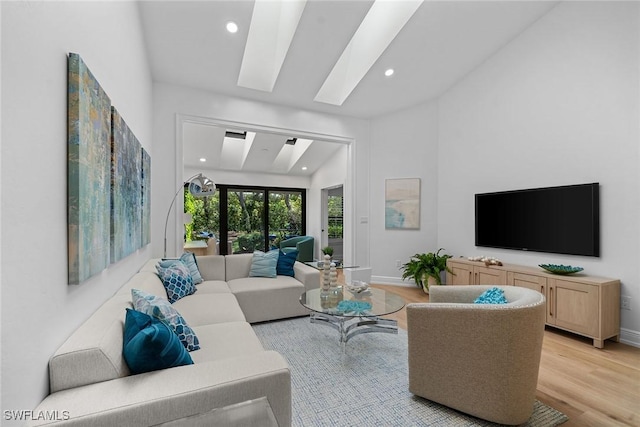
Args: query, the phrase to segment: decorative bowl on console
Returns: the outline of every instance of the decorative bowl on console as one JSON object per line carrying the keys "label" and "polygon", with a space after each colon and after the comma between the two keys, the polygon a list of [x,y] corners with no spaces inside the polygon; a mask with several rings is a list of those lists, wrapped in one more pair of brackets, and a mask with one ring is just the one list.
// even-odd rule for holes
{"label": "decorative bowl on console", "polygon": [[582,267],[575,267],[566,265],[544,264],[539,264],[540,267],[553,274],[566,275],[577,273],[584,270]]}

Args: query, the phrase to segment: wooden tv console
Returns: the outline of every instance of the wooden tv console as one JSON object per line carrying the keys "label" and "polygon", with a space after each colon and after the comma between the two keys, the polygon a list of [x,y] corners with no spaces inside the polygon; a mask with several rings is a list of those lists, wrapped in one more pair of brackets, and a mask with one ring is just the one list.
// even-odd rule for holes
{"label": "wooden tv console", "polygon": [[547,300],[546,324],[561,329],[592,338],[594,347],[603,348],[605,339],[619,340],[620,328],[620,280],[596,277],[583,274],[559,275],[549,273],[539,267],[530,267],[510,264],[485,266],[483,262],[471,261],[464,258],[451,258],[446,263],[453,273],[446,272],[446,285],[506,285],[526,287],[541,292]]}

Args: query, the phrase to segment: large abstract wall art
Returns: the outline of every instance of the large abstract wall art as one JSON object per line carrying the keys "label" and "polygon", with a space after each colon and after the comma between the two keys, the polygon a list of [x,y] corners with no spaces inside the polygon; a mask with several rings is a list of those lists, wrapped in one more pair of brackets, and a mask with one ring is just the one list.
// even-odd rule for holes
{"label": "large abstract wall art", "polygon": [[142,240],[142,149],[141,145],[131,130],[127,125],[116,109],[112,107],[111,187],[111,263],[117,262],[140,248]]}
{"label": "large abstract wall art", "polygon": [[68,59],[68,280],[70,284],[77,284],[106,268],[109,263],[110,231],[110,163],[111,101],[78,54],[70,53]]}
{"label": "large abstract wall art", "polygon": [[150,218],[151,212],[150,208],[151,188],[151,159],[149,154],[142,147],[142,202],[141,200],[142,208],[142,234],[141,245],[144,246],[151,242],[151,229]]}
{"label": "large abstract wall art", "polygon": [[385,189],[385,229],[419,229],[420,225],[420,178],[406,178],[404,179],[387,179]]}

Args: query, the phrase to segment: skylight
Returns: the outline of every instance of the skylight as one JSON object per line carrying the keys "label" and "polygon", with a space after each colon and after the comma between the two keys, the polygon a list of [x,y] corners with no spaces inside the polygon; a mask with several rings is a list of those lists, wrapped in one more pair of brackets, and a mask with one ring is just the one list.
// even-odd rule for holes
{"label": "skylight", "polygon": [[240,86],[268,92],[272,91],[289,48],[303,11],[306,4],[306,0],[289,1],[285,0],[256,0],[250,25],[242,63],[237,84]]}
{"label": "skylight", "polygon": [[351,93],[423,2],[423,0],[391,1],[376,0],[370,9],[352,38],[346,47],[314,99],[316,101],[341,106]]}

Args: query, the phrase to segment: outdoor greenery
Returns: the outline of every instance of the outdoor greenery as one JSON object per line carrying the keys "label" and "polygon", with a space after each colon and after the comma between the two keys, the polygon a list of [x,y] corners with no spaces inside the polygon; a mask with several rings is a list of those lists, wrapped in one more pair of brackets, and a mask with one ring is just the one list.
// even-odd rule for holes
{"label": "outdoor greenery", "polygon": [[[233,252],[251,252],[255,249],[264,250],[264,227],[263,223],[264,205],[264,193],[260,191],[228,191],[228,227],[230,239],[233,244]],[[302,198],[300,194],[295,192],[269,192],[269,232],[271,246],[277,247],[280,241],[292,235],[301,235],[302,221]],[[185,212],[191,213],[193,222],[185,226],[185,237],[187,241],[198,239],[208,239],[206,235],[200,237],[202,233],[212,233],[218,238],[220,237],[219,192],[210,197],[202,198],[194,198],[189,192],[185,191],[184,200]]]}
{"label": "outdoor greenery", "polygon": [[342,196],[328,196],[328,238],[343,238],[343,200]]}

